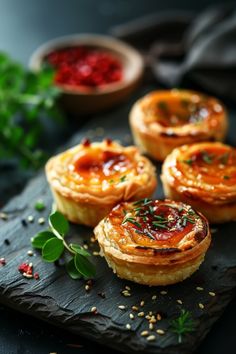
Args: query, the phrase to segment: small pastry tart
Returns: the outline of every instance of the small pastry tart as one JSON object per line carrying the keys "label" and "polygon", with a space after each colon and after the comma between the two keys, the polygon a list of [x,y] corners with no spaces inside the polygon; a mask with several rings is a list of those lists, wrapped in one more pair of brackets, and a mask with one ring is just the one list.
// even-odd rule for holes
{"label": "small pastry tart", "polygon": [[172,89],[174,90],[155,91],[145,96],[136,102],[133,107],[130,114],[130,123],[135,143],[140,148],[141,152],[148,154],[153,158],[162,161],[176,147],[187,144],[204,141],[223,141],[227,132],[228,124],[228,119],[225,109],[221,103],[216,99],[194,91]]}
{"label": "small pastry tart", "polygon": [[236,220],[236,149],[227,145],[220,143],[209,143],[200,143],[191,145],[187,145],[174,149],[172,153],[167,157],[163,164],[161,177],[166,197],[185,202],[191,205],[197,210],[201,211],[208,219],[211,223],[221,223],[233,220]]}
{"label": "small pastry tart", "polygon": [[124,147],[108,139],[102,142],[92,143],[88,140],[50,159],[46,165],[46,174],[56,203],[57,209],[73,222],[90,226],[95,226],[119,201],[135,200],[152,195],[156,187],[157,183],[154,167],[148,159],[140,155],[136,147],[132,146]]}
{"label": "small pastry tart", "polygon": [[188,277],[197,270],[204,259],[205,254],[209,246],[211,239],[208,222],[206,218],[199,213],[194,211],[191,207],[180,202],[176,202],[169,200],[152,200],[146,199],[136,202],[123,202],[113,208],[109,215],[100,222],[94,231],[101,249],[101,253],[105,256],[108,264],[119,277],[139,283],[149,285],[166,285],[176,283],[181,281]]}

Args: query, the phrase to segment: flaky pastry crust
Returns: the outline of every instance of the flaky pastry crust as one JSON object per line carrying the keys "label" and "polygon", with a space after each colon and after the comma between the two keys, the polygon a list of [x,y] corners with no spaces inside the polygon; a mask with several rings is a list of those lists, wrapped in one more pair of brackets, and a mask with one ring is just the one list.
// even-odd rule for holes
{"label": "flaky pastry crust", "polygon": [[190,145],[186,145],[175,149],[166,159],[163,164],[161,177],[166,197],[182,201],[191,205],[197,210],[201,211],[208,219],[211,223],[219,223],[236,220],[236,149],[227,145],[220,143],[213,143],[209,142]]}
{"label": "flaky pastry crust", "polygon": [[203,260],[210,243],[211,239],[208,222],[205,217],[199,213],[194,211],[191,207],[180,202],[155,200],[146,199],[135,203],[122,203],[113,208],[109,215],[100,222],[95,229],[94,232],[101,249],[101,253],[105,256],[108,264],[119,277],[142,284],[151,285],[166,285],[176,283],[185,279],[198,269]]}
{"label": "flaky pastry crust", "polygon": [[227,132],[228,122],[226,111],[222,104],[216,99],[194,91],[182,90],[153,91],[139,100],[135,103],[130,113],[130,124],[135,142],[142,152],[148,154],[153,158],[162,161],[176,147],[187,144],[204,141],[223,141]]}
{"label": "flaky pastry crust", "polygon": [[136,147],[132,146],[124,147],[117,143],[110,140],[106,140],[99,143],[91,143],[87,141],[72,148],[50,159],[46,165],[46,173],[58,210],[62,212],[72,222],[84,224],[90,226],[95,226],[104,216],[108,214],[112,207],[121,201],[134,200],[152,195],[156,187],[157,183],[154,167],[148,159],[140,155]]}

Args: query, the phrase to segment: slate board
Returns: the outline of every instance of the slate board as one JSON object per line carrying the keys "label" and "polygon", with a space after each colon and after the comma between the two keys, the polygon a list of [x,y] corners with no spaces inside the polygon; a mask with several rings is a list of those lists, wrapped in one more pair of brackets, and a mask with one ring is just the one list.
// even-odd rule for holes
{"label": "slate board", "polygon": [[[157,353],[180,354],[193,352],[219,317],[235,293],[236,281],[236,257],[235,253],[236,245],[236,222],[214,227],[213,241],[202,266],[192,277],[181,283],[164,288],[158,287],[146,287],[118,279],[108,267],[105,261],[100,257],[92,257],[97,269],[97,275],[91,291],[87,293],[84,288],[85,281],[72,281],[65,273],[64,268],[42,262],[38,252],[32,257],[27,256],[27,251],[31,249],[30,239],[37,231],[42,230],[42,226],[38,225],[37,218],[43,216],[47,218],[51,210],[52,200],[43,172],[30,182],[22,194],[12,199],[3,210],[9,214],[8,221],[0,220],[0,258],[5,257],[7,262],[6,266],[0,266],[0,302],[18,310],[36,317],[72,332],[86,337],[116,349],[129,353]],[[125,106],[125,111],[123,108],[94,119],[77,134],[70,142],[67,147],[79,142],[83,136],[92,136],[93,140],[101,139],[102,135],[121,140],[125,144],[130,144],[130,138],[127,117],[129,106]],[[144,307],[139,311],[161,313],[162,319],[154,327],[166,330],[165,336],[156,334],[156,342],[148,342],[145,338],[140,336],[140,332],[148,328],[148,323],[146,319],[137,317],[134,311],[135,319],[131,320],[129,316],[132,305],[139,305],[141,300],[145,301]],[[185,337],[182,344],[177,344],[177,338],[169,329],[169,321],[179,315],[181,307],[191,311],[196,324],[196,330]],[[40,275],[40,280],[25,279],[17,270],[20,263],[28,260],[32,261],[35,269]],[[80,226],[72,225],[70,239],[76,241],[87,242],[90,246],[91,229]],[[40,214],[34,210],[34,205],[37,198],[42,198],[47,206],[46,210]],[[25,227],[21,224],[21,219],[26,219],[30,215],[35,215],[35,222]],[[132,297],[123,297],[120,292],[126,285],[130,286]],[[234,137],[235,123],[232,118],[229,140],[231,144]],[[160,181],[155,196],[161,198],[163,194]],[[95,315],[89,311],[94,305],[99,312]],[[128,306],[125,311],[117,309],[120,304]],[[97,250],[97,245],[93,243],[89,250]],[[131,323],[131,331],[124,328],[127,323]],[[199,308],[198,303],[202,303],[206,306],[203,310]],[[208,291],[216,292],[216,296],[209,296]],[[161,290],[167,290],[167,295],[160,295]],[[10,241],[10,246],[3,243],[6,238]],[[203,287],[204,291],[196,291],[197,286]],[[177,303],[178,298],[183,301],[183,306]],[[102,298],[98,293],[105,293],[106,298]],[[152,295],[157,295],[157,300],[152,300]],[[160,167],[158,163],[157,168],[159,175]]]}

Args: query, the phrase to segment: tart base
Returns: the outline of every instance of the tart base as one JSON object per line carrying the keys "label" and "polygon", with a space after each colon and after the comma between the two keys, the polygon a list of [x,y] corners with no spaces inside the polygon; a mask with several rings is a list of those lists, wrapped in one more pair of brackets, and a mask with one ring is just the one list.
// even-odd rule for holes
{"label": "tart base", "polygon": [[197,258],[186,263],[179,265],[174,266],[172,265],[168,266],[154,265],[142,265],[135,263],[129,263],[125,264],[125,265],[111,255],[106,254],[105,258],[109,266],[118,277],[141,284],[151,286],[165,286],[177,283],[182,281],[189,277],[196,271],[197,271],[204,259],[205,254],[201,255]]}
{"label": "tart base", "polygon": [[183,193],[180,193],[170,185],[168,183],[164,175],[162,173],[162,181],[164,193],[167,198],[172,199],[176,201],[181,201],[192,206],[196,210],[201,212],[208,220],[210,223],[217,224],[223,223],[231,221],[236,221],[236,203],[231,203],[221,204],[217,205],[209,204],[194,197],[193,198],[189,197]]}
{"label": "tart base", "polygon": [[56,209],[62,213],[70,222],[78,224],[82,224],[88,226],[95,227],[99,222],[102,219],[107,215],[114,205],[96,205],[89,203],[76,202],[73,200],[65,197],[60,194],[55,190],[51,189],[54,199],[56,205]]}

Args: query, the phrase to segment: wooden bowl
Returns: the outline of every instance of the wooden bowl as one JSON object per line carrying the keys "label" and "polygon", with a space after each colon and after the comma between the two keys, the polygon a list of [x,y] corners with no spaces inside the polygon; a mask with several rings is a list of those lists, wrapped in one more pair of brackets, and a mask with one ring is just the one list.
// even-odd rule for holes
{"label": "wooden bowl", "polygon": [[54,50],[68,47],[87,46],[102,49],[107,52],[111,52],[114,56],[118,58],[123,66],[123,79],[115,83],[108,84],[104,87],[100,88],[84,90],[79,88],[73,89],[65,85],[61,88],[63,93],[61,99],[61,101],[66,111],[74,115],[88,114],[98,112],[110,108],[115,105],[124,100],[135,90],[139,83],[143,73],[144,65],[142,57],[135,49],[121,41],[112,37],[92,34],[83,34],[79,35],[75,34],[58,38],[48,42],[39,47],[32,55],[29,62],[29,66],[32,71],[39,71],[46,56]]}

